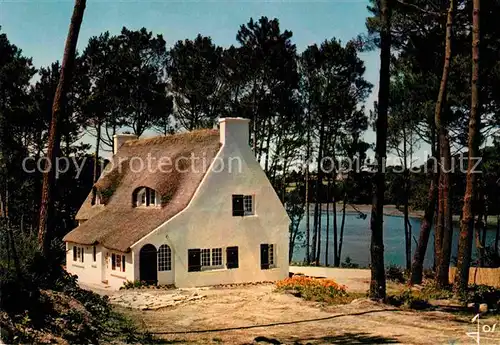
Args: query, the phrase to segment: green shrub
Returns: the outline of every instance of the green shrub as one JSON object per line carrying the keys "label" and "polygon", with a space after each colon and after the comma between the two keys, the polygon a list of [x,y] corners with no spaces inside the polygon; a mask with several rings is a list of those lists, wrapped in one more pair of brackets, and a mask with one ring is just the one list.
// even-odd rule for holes
{"label": "green shrub", "polygon": [[405,308],[412,309],[421,310],[426,309],[430,307],[430,305],[426,299],[420,296],[409,289],[408,289],[397,295],[392,295],[388,297],[387,302],[392,305]]}
{"label": "green shrub", "polygon": [[348,255],[345,260],[345,262],[341,263],[341,267],[344,268],[359,268],[359,264],[353,263],[351,258]]}
{"label": "green shrub", "polygon": [[387,280],[393,281],[399,283],[403,283],[407,280],[405,280],[404,270],[400,267],[396,265],[389,265],[386,269],[386,276]]}
{"label": "green shrub", "polygon": [[498,288],[488,286],[484,285],[470,285],[468,289],[467,295],[465,297],[465,302],[480,303],[486,303],[489,307],[500,308],[500,289]]}
{"label": "green shrub", "polygon": [[428,299],[449,299],[453,298],[453,292],[449,289],[441,288],[436,285],[434,281],[425,285],[424,286],[420,293],[423,298]]}
{"label": "green shrub", "polygon": [[135,281],[131,281],[127,280],[128,281],[124,282],[122,287],[120,287],[120,290],[125,289],[138,289],[150,286],[156,284],[151,284],[144,281],[136,280]]}

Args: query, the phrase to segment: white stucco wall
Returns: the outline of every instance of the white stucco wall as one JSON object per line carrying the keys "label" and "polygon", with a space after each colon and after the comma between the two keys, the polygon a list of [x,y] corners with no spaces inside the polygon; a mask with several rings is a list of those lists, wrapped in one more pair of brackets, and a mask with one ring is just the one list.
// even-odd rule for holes
{"label": "white stucco wall", "polygon": [[[272,281],[288,277],[288,257],[289,219],[280,201],[248,145],[247,136],[226,134],[225,143],[219,152],[216,160],[225,163],[221,172],[216,168],[207,174],[188,207],[154,232],[137,242],[133,247],[136,277],[139,277],[139,251],[143,245],[151,243],[158,249],[161,244],[169,244],[172,249],[172,253],[175,276],[175,286],[186,287],[245,282]],[[188,272],[188,249],[223,248],[223,262],[226,263],[225,254],[226,247],[238,246],[239,256],[239,268],[196,272]],[[254,202],[255,216],[232,217],[232,194],[255,195]],[[260,244],[273,244],[275,248],[275,260],[276,268],[262,270],[260,264]],[[166,284],[163,274],[158,273],[159,284]],[[230,131],[237,134],[242,131]]]}
{"label": "white stucco wall", "polygon": [[[101,271],[102,251],[101,246],[97,246],[96,261],[93,261],[93,246],[89,246],[71,243],[66,243],[66,268],[68,272],[77,275],[80,282],[95,284],[101,284]],[[76,246],[84,249],[84,261],[82,262],[73,260],[73,247]]]}
{"label": "white stucco wall", "polygon": [[[134,281],[134,266],[132,253],[122,253],[109,250],[100,245],[96,245],[96,261],[93,261],[93,246],[88,246],[71,243],[66,243],[66,268],[69,273],[77,275],[79,282],[90,284],[108,285],[113,289],[119,289],[127,280]],[[111,257],[112,252],[118,255],[125,255],[125,273],[117,270],[112,270]],[[73,261],[73,246],[84,248],[84,262],[77,261]]]}

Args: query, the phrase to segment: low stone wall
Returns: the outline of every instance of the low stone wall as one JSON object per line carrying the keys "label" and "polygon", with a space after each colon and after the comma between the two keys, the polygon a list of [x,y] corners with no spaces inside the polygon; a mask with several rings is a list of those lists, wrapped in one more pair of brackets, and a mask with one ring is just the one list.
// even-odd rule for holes
{"label": "low stone wall", "polygon": [[[500,288],[500,268],[483,268],[471,267],[469,273],[469,284],[486,285]],[[451,284],[454,280],[456,272],[456,267],[450,267],[449,276],[450,282]]]}

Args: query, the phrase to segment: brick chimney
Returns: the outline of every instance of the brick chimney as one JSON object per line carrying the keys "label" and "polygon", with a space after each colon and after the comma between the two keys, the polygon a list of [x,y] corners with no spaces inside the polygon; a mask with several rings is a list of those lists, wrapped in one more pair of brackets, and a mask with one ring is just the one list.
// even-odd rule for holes
{"label": "brick chimney", "polygon": [[122,133],[124,134],[117,134],[113,136],[113,154],[116,154],[119,148],[127,141],[139,139],[138,138],[135,134],[126,133]]}
{"label": "brick chimney", "polygon": [[228,118],[219,118],[220,130],[220,140],[221,144],[226,145],[235,144],[241,147],[245,146],[249,147],[249,124],[250,120],[245,118],[235,117]]}

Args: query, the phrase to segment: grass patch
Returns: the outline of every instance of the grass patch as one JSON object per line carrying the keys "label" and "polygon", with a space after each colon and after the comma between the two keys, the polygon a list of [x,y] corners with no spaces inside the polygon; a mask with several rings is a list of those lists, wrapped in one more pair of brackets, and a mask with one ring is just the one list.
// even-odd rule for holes
{"label": "grass patch", "polygon": [[407,289],[402,292],[398,294],[390,295],[387,298],[387,303],[394,306],[404,309],[408,309],[421,310],[429,309],[431,306],[428,301],[428,299],[424,298],[420,293],[420,292],[409,289]]}

